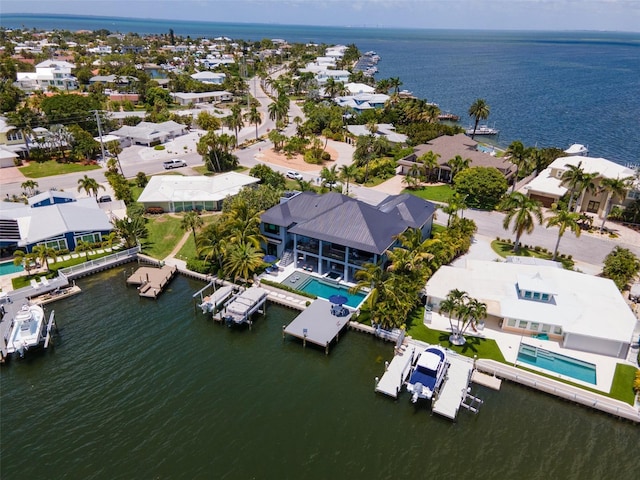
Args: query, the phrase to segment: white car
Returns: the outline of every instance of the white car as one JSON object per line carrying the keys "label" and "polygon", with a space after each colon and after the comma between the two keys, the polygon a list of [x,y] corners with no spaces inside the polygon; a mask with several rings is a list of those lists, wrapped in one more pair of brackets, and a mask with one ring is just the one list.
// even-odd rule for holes
{"label": "white car", "polygon": [[170,169],[184,167],[188,165],[185,161],[177,159],[171,159],[173,160],[165,161],[163,164],[164,169]]}
{"label": "white car", "polygon": [[286,176],[287,177],[291,179],[298,180],[303,180],[303,176],[299,173],[294,171],[287,171]]}

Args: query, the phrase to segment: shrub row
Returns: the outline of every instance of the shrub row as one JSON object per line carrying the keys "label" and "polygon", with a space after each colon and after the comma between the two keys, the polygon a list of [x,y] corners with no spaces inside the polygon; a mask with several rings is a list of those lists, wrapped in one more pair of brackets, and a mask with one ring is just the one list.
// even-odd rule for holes
{"label": "shrub row", "polygon": [[279,283],[268,280],[262,279],[259,281],[263,284],[271,286],[288,292],[307,297],[313,299],[317,299],[317,296],[300,290],[295,289]]}

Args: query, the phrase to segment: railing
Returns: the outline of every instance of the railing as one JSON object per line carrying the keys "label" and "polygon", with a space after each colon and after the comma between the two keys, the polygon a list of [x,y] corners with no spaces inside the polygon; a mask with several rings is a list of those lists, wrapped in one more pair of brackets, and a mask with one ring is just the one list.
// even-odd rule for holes
{"label": "railing", "polygon": [[98,259],[88,261],[81,264],[61,269],[58,271],[61,276],[68,279],[112,265],[115,265],[129,259],[135,258],[140,250],[140,246],[137,246],[132,248],[102,257]]}

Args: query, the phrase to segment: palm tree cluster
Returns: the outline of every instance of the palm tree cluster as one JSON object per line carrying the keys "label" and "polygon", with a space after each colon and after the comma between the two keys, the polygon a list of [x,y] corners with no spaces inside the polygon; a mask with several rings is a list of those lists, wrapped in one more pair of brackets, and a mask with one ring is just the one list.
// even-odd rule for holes
{"label": "palm tree cluster", "polygon": [[236,197],[224,202],[223,213],[218,221],[205,227],[196,238],[197,251],[200,258],[211,264],[211,271],[225,278],[229,278],[234,281],[241,279],[246,283],[263,264],[262,258],[264,254],[260,248],[260,243],[264,241],[259,228],[262,211],[253,207],[243,198]]}
{"label": "palm tree cluster", "polygon": [[387,259],[386,263],[367,263],[355,276],[357,283],[350,291],[355,292],[368,289],[370,293],[361,311],[370,317],[371,322],[385,328],[394,328],[404,326],[410,312],[418,305],[420,292],[427,280],[441,265],[446,264],[468,250],[471,244],[471,238],[476,229],[474,222],[467,219],[457,219],[451,228],[434,235],[431,239],[423,240],[421,231],[417,229],[409,229],[397,237],[397,247],[384,253]]}
{"label": "palm tree cluster", "polygon": [[[470,297],[467,292],[456,289],[449,291],[446,297],[440,304],[440,312],[448,314],[448,317],[452,334],[449,338],[450,342],[455,345],[464,345],[465,341],[464,334],[469,326],[475,328],[479,320],[484,319],[487,315],[487,305],[474,298]],[[456,326],[453,325],[452,316],[455,316],[457,320]]]}

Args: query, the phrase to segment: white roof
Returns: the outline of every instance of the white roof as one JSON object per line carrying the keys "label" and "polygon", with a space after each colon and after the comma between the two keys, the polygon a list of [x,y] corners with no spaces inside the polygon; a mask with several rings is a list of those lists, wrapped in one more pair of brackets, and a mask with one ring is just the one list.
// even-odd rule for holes
{"label": "white roof", "polygon": [[569,188],[563,187],[560,178],[552,176],[552,172],[549,166],[523,188],[528,191],[530,190],[536,192],[544,193],[552,196],[561,197],[565,195]]}
{"label": "white roof", "polygon": [[362,83],[349,82],[345,84],[345,88],[349,90],[351,94],[355,95],[361,93],[375,93],[375,88],[366,84]]}
{"label": "white roof", "polygon": [[[628,343],[631,338],[637,320],[612,280],[558,268],[514,263],[468,260],[465,267],[442,266],[427,283],[427,294],[435,299],[444,299],[449,291],[455,288],[465,291],[472,297],[486,303],[489,315],[538,322],[561,327],[564,332]],[[554,292],[553,302],[549,303],[519,298],[516,284],[526,276],[531,283],[549,285]]]}
{"label": "white roof", "polygon": [[236,195],[244,186],[258,183],[259,179],[235,172],[229,172],[213,176],[181,176],[173,175],[153,176],[138,199],[140,203],[176,202],[191,201],[219,201],[231,195]]}
{"label": "white roof", "polygon": [[563,171],[567,170],[566,164],[576,166],[581,162],[581,167],[585,173],[593,173],[597,172],[601,177],[610,178],[624,178],[629,176],[633,176],[634,172],[630,169],[612,161],[603,158],[593,157],[588,157],[576,155],[574,156],[560,157],[552,162],[549,166],[549,168],[562,170]]}
{"label": "white roof", "polygon": [[207,71],[201,71],[191,75],[191,77],[198,80],[213,79],[223,79],[227,76],[223,73],[219,73]]}
{"label": "white roof", "polygon": [[420,356],[418,360],[418,365],[423,368],[433,371],[437,371],[437,369],[441,359],[441,357],[435,353],[427,351],[424,351]]}

